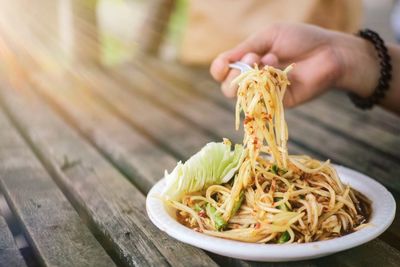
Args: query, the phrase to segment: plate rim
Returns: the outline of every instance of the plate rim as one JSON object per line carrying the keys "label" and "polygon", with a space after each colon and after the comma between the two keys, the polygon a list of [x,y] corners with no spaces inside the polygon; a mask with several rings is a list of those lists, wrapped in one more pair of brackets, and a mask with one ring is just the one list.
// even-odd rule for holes
{"label": "plate rim", "polygon": [[[188,244],[220,255],[247,260],[260,261],[290,261],[308,259],[320,257],[355,247],[370,241],[384,232],[392,223],[395,217],[396,203],[392,194],[381,184],[374,179],[366,175],[352,169],[342,166],[333,164],[341,180],[344,180],[357,190],[371,198],[369,192],[367,194],[358,188],[361,184],[371,186],[376,197],[384,197],[385,203],[389,204],[379,209],[373,209],[370,221],[371,225],[355,232],[341,237],[329,240],[298,244],[259,244],[242,242],[210,236],[195,231],[182,225],[178,222],[168,213],[162,200],[158,197],[165,183],[165,178],[163,178],[153,185],[146,198],[146,209],[148,216],[155,226],[173,238]],[[377,225],[372,224],[378,219],[384,218],[384,223]],[[373,201],[372,206],[377,205]]]}

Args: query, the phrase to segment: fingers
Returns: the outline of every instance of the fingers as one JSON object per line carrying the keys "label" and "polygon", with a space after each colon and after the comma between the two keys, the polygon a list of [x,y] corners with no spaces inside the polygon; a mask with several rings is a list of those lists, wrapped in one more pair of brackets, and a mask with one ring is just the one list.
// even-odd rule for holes
{"label": "fingers", "polygon": [[233,62],[238,61],[243,58],[246,54],[250,53],[257,54],[263,54],[270,50],[277,34],[279,26],[275,25],[272,25],[267,28],[250,36],[243,42],[234,48],[219,55],[212,63],[210,69],[211,74],[214,79],[220,82],[224,81],[227,77],[229,70],[228,64]]}
{"label": "fingers", "polygon": [[239,46],[233,49],[223,53],[218,56],[212,63],[210,68],[210,72],[214,79],[220,82],[221,82],[226,79],[227,76],[229,72],[229,63],[236,62],[234,61],[239,61],[245,54],[250,52],[252,47],[248,46],[240,45]]}
{"label": "fingers", "polygon": [[268,53],[261,58],[261,62],[263,65],[267,65],[277,67],[279,63],[278,57],[274,54],[272,53]]}
{"label": "fingers", "polygon": [[230,70],[226,78],[222,84],[221,85],[221,89],[225,96],[231,98],[235,97],[237,89],[237,86],[231,84],[232,80],[240,74],[240,71],[235,69],[231,69],[233,70]]}
{"label": "fingers", "polygon": [[283,100],[283,104],[285,108],[290,108],[294,107],[298,104],[295,98],[295,95],[292,87],[285,92],[285,94]]}
{"label": "fingers", "polygon": [[[240,71],[239,71],[235,69],[230,69],[224,81],[221,86],[221,88],[226,97],[235,97],[236,95],[237,87],[236,85],[232,85],[231,83],[234,78],[240,74]],[[251,66],[253,66],[255,63],[258,64],[260,63],[260,56],[254,53],[247,53],[242,57],[240,61],[245,63]]]}

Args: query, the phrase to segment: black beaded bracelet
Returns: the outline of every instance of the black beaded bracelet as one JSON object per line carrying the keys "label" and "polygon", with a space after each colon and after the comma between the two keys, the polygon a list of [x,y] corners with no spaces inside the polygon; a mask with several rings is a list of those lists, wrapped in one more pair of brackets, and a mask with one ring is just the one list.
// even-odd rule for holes
{"label": "black beaded bracelet", "polygon": [[392,70],[391,59],[388,53],[387,47],[385,46],[384,42],[377,33],[369,29],[360,30],[357,35],[371,42],[374,46],[378,54],[380,61],[380,77],[377,85],[372,95],[368,97],[363,98],[353,93],[348,94],[351,100],[358,108],[365,109],[370,109],[376,104],[378,104],[381,99],[384,98],[386,92],[389,88],[389,83],[392,77]]}

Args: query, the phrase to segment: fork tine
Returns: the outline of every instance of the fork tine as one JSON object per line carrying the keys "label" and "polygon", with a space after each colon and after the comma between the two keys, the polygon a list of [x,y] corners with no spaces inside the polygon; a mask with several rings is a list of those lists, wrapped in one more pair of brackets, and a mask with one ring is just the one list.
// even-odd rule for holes
{"label": "fork tine", "polygon": [[251,66],[245,63],[239,61],[239,62],[236,63],[239,65],[240,65],[245,69],[251,69]]}
{"label": "fork tine", "polygon": [[232,68],[237,69],[241,71],[242,71],[242,66],[236,63],[232,63],[228,65],[230,66],[228,67]]}
{"label": "fork tine", "polygon": [[237,69],[239,69],[242,73],[248,71],[252,69],[248,64],[238,61],[237,62],[230,64],[229,63],[229,67]]}

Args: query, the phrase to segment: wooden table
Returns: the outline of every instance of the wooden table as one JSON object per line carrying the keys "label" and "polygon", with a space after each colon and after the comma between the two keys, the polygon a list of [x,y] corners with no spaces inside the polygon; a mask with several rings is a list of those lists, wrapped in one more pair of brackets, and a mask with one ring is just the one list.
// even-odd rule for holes
{"label": "wooden table", "polygon": [[[32,75],[29,83],[7,82],[3,75],[0,86],[0,188],[12,213],[6,216],[7,222],[0,215],[0,266],[24,266],[27,259],[30,267],[40,264],[47,266],[297,266],[400,266],[400,217],[398,211],[393,225],[378,239],[356,248],[316,260],[280,264],[248,262],[215,255],[176,241],[160,231],[149,221],[145,209],[145,196],[153,184],[162,177],[164,169],[171,170],[178,160],[184,160],[197,151],[207,142],[227,137],[236,142],[241,142],[242,133],[234,131],[234,103],[222,95],[205,71],[193,70],[148,59],[139,64],[131,63],[116,69],[107,69],[95,67],[75,68],[68,71]],[[374,177],[393,193],[398,204],[400,199],[400,119],[380,109],[364,112],[355,109],[342,93],[334,92],[303,106],[287,112],[290,136],[290,153],[304,153],[323,160],[329,158],[335,163],[345,165]],[[15,224],[20,228],[29,243],[27,249],[32,251],[32,257],[22,257],[9,228]]]}

